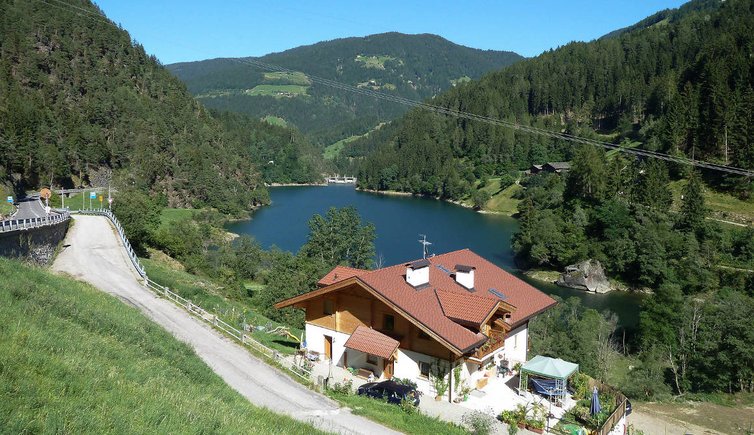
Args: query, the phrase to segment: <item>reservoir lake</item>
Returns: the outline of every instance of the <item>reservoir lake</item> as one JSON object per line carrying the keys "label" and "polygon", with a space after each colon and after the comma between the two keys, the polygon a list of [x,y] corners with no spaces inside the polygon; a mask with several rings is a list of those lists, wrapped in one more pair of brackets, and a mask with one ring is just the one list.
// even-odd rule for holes
{"label": "reservoir lake", "polygon": [[561,287],[527,278],[515,266],[511,238],[518,228],[518,220],[507,216],[479,213],[467,208],[435,199],[410,196],[388,195],[358,191],[351,185],[274,187],[269,189],[272,204],[254,211],[251,220],[235,222],[227,226],[228,231],[252,236],[265,248],[277,247],[295,253],[306,241],[309,229],[307,223],[313,214],[324,215],[330,207],[354,206],[364,222],[374,223],[376,230],[375,248],[378,260],[385,266],[411,261],[422,257],[422,248],[418,240],[423,233],[432,244],[429,248],[430,254],[439,254],[459,249],[468,248],[548,294],[565,298],[577,296],[584,305],[601,311],[610,310],[618,315],[620,324],[628,329],[634,329],[638,323],[641,295],[623,292],[613,292],[601,295]]}

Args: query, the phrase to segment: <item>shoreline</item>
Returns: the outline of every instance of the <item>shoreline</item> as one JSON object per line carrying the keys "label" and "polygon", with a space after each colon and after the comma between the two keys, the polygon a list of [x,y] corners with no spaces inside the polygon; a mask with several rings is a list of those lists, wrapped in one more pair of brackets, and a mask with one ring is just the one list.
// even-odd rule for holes
{"label": "shoreline", "polygon": [[329,184],[325,182],[321,183],[269,183],[265,183],[265,187],[299,187],[320,186],[326,186]]}
{"label": "shoreline", "polygon": [[510,214],[493,210],[476,209],[472,206],[457,200],[449,200],[427,195],[406,192],[387,190],[377,190],[358,188],[355,189],[358,191],[390,196],[416,197],[432,199],[460,206],[478,213],[485,214],[506,216],[510,217],[514,217],[515,214]]}

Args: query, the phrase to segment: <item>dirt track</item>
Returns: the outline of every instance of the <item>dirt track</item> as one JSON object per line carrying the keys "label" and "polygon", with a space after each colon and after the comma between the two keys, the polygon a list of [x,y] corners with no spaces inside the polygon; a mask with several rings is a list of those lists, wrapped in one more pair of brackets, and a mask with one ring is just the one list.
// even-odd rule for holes
{"label": "dirt track", "polygon": [[76,216],[75,221],[66,238],[64,247],[53,264],[53,269],[90,283],[101,290],[117,297],[127,304],[137,308],[180,340],[190,345],[195,351],[224,381],[254,404],[310,423],[323,430],[332,432],[370,434],[395,432],[367,419],[352,414],[333,401],[302,386],[251,355],[244,349],[221,335],[170,302],[155,296],[141,285],[112,226],[106,218],[95,216]]}

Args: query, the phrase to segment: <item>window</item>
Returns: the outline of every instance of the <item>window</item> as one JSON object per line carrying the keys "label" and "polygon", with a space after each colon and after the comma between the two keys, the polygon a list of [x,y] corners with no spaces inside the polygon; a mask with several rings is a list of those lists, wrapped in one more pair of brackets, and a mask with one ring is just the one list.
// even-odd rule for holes
{"label": "window", "polygon": [[430,340],[431,339],[430,336],[423,331],[421,330],[419,330],[418,333],[418,338],[426,340]]}
{"label": "window", "polygon": [[419,364],[420,376],[427,378],[429,378],[430,372],[430,364],[426,362],[420,361]]}
{"label": "window", "polygon": [[393,331],[395,324],[394,326],[395,321],[394,316],[386,314],[385,314],[383,318],[383,329],[387,331]]}
{"label": "window", "polygon": [[377,357],[373,355],[369,354],[367,354],[366,359],[367,363],[373,365],[377,365]]}
{"label": "window", "polygon": [[326,315],[332,315],[334,312],[334,304],[332,300],[325,299],[324,302],[323,313]]}

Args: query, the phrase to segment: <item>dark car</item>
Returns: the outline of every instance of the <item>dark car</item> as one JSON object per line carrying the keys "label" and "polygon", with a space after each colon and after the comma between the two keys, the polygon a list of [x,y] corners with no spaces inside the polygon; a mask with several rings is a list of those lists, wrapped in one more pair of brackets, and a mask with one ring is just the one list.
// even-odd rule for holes
{"label": "dark car", "polygon": [[406,400],[418,406],[420,401],[419,394],[413,386],[406,385],[390,380],[385,380],[387,381],[366,383],[358,388],[357,395],[365,395],[369,397],[381,399],[394,404],[400,404],[402,400]]}

